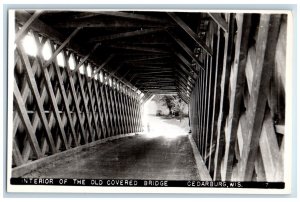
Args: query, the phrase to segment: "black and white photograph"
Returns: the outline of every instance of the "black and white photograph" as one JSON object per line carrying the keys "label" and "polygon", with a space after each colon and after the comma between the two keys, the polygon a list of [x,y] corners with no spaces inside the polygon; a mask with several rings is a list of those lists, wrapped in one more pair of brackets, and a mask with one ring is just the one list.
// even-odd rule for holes
{"label": "black and white photograph", "polygon": [[8,120],[7,187],[10,192],[90,192],[94,193],[113,192],[135,192],[206,193],[257,193],[288,194],[291,188],[291,133],[287,110],[287,101],[292,67],[290,59],[290,12],[282,10],[251,11],[215,10],[164,10],[130,9],[124,10],[78,9],[14,9],[9,11],[8,86]]}

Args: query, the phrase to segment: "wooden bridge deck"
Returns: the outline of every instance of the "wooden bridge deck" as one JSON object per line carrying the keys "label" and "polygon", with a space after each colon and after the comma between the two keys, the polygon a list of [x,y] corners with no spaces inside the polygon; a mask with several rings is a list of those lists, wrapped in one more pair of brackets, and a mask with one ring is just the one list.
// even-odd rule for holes
{"label": "wooden bridge deck", "polygon": [[52,164],[28,174],[23,177],[60,178],[97,179],[133,179],[176,180],[200,180],[198,173],[192,149],[187,135],[171,138],[160,136],[150,137],[146,135],[136,135],[130,137],[122,138],[92,147],[78,155],[73,156]]}

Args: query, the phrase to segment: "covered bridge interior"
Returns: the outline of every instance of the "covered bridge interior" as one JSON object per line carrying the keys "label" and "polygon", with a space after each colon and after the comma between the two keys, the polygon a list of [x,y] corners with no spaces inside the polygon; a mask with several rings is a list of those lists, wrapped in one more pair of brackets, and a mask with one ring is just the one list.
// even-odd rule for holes
{"label": "covered bridge interior", "polygon": [[[110,147],[104,145],[115,144],[107,141],[126,134],[143,133],[142,110],[144,103],[156,94],[176,94],[189,105],[190,139],[195,148],[194,153],[199,176],[201,180],[252,181],[283,181],[284,128],[285,124],[285,88],[287,16],[279,14],[260,14],[189,12],[135,11],[104,11],[88,10],[84,11],[36,10],[16,10],[15,15],[15,32],[13,102],[13,122],[12,177],[21,177],[67,156],[71,156],[101,143],[101,148]],[[31,44],[23,43],[26,36],[31,38]],[[175,149],[180,151],[180,145],[175,145]],[[33,53],[26,52],[29,46]],[[130,148],[134,153],[136,145]],[[133,141],[134,136],[127,141]],[[155,158],[160,158],[158,153]]]}

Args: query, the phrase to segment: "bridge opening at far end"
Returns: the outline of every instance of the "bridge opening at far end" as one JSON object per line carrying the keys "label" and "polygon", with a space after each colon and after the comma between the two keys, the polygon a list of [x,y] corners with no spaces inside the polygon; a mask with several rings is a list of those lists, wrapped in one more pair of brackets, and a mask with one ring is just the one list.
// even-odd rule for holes
{"label": "bridge opening at far end", "polygon": [[142,107],[143,109],[142,113],[143,125],[143,134],[148,138],[162,137],[163,138],[177,138],[181,136],[187,136],[190,131],[189,125],[188,106],[178,95],[174,94],[157,94],[152,96],[149,100],[146,101]]}

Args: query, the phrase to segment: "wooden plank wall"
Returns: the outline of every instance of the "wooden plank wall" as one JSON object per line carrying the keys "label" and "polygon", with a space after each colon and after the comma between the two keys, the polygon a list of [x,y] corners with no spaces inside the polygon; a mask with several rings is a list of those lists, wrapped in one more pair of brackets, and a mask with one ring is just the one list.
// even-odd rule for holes
{"label": "wooden plank wall", "polygon": [[[120,82],[103,69],[93,77],[91,77],[94,70],[98,68],[87,61],[76,71],[74,69],[79,64],[82,59],[73,52],[71,52],[65,48],[61,50],[59,55],[55,56],[51,63],[45,67],[47,63],[42,54],[45,43],[51,49],[52,55],[60,46],[50,39],[46,38],[30,30],[22,35],[31,34],[34,38],[37,45],[37,54],[34,58],[26,53],[22,43],[22,38],[16,42],[15,55],[14,79],[13,136],[13,167],[17,167],[44,157],[95,141],[117,135],[138,132],[142,130],[140,103],[140,96],[129,87]],[[57,57],[62,57],[64,65],[58,64]],[[69,61],[73,60],[73,64]]]}
{"label": "wooden plank wall", "polygon": [[192,135],[211,175],[213,180],[240,181],[283,181],[284,128],[285,124],[285,74],[286,34],[287,20],[285,15],[265,14],[214,14],[209,23],[209,27],[205,36],[207,45],[212,48],[214,56],[210,59],[206,55],[198,56],[207,58],[205,65],[205,71],[201,71],[197,80],[191,96],[190,113]]}

